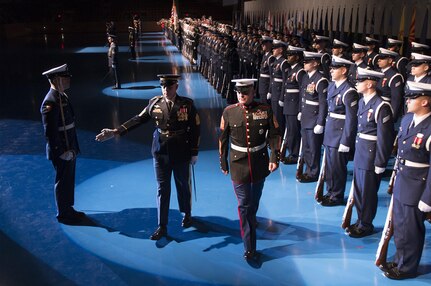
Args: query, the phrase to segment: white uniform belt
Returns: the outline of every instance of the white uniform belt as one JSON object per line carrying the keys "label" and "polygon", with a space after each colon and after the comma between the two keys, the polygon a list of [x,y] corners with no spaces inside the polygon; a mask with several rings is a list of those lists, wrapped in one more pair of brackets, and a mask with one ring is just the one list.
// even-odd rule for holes
{"label": "white uniform belt", "polygon": [[390,102],[391,100],[389,97],[381,96],[382,99],[386,101]]}
{"label": "white uniform belt", "polygon": [[270,75],[268,74],[262,74],[261,72],[260,77],[269,78],[270,78]]}
{"label": "white uniform belt", "polygon": [[261,145],[253,147],[243,147],[235,145],[231,143],[231,148],[234,150],[241,152],[249,152],[251,153],[256,152],[266,147],[266,142],[265,142],[261,144]]}
{"label": "white uniform belt", "polygon": [[58,126],[58,131],[65,131],[71,129],[75,127],[75,123],[74,122],[65,126],[59,127]]}
{"label": "white uniform belt", "polygon": [[305,100],[305,104],[317,106],[319,105],[319,102],[317,102],[309,100]]}
{"label": "white uniform belt", "polygon": [[346,119],[346,115],[342,114],[339,114],[331,112],[329,114],[330,117],[338,119]]}
{"label": "white uniform belt", "polygon": [[377,137],[376,135],[372,135],[360,133],[358,133],[359,138],[371,141],[377,141]]}
{"label": "white uniform belt", "polygon": [[299,89],[286,89],[286,92],[289,93],[298,93],[299,91]]}
{"label": "white uniform belt", "polygon": [[277,82],[283,82],[283,79],[278,78],[274,78],[274,81]]}
{"label": "white uniform belt", "polygon": [[420,163],[411,161],[404,159],[399,159],[399,162],[403,165],[410,167],[419,168],[423,168],[430,167],[430,165],[425,163]]}

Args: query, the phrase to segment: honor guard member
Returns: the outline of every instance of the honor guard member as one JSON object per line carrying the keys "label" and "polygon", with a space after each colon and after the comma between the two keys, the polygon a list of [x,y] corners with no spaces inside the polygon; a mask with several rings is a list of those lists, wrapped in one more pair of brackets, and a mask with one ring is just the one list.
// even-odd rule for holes
{"label": "honor guard member", "polygon": [[394,59],[393,64],[392,64],[403,77],[404,81],[406,80],[408,75],[407,70],[408,59],[407,58],[400,55],[400,50],[402,46],[403,42],[399,40],[391,38],[388,38],[387,42],[387,46],[388,50],[395,52],[398,54]]}
{"label": "honor guard member", "polygon": [[284,42],[277,40],[273,40],[273,55],[275,59],[270,67],[270,84],[269,91],[267,95],[267,100],[271,102],[271,107],[276,118],[278,123],[279,123],[281,132],[285,132],[284,131],[285,124],[284,123],[283,106],[278,103],[283,98],[284,92],[284,84],[288,70],[290,67],[287,61],[283,55],[283,51],[286,46]]}
{"label": "honor guard member", "polygon": [[370,37],[366,37],[365,40],[365,45],[368,46],[368,50],[364,59],[364,60],[369,68],[377,70],[378,69],[377,58],[378,55],[377,50],[378,52],[380,42],[376,39]]}
{"label": "honor guard member", "polygon": [[417,53],[422,54],[429,55],[431,49],[430,46],[429,46],[425,44],[414,42],[412,42],[411,45],[411,52],[413,53]]}
{"label": "honor guard member", "polygon": [[[260,72],[258,84],[258,92],[261,98],[268,94],[270,83],[270,67],[275,59],[275,58],[272,54],[272,44],[273,40],[272,38],[267,36],[263,36],[262,39],[262,49],[263,53],[262,60],[260,66]],[[270,101],[267,102],[270,103]]]}
{"label": "honor guard member", "polygon": [[346,228],[346,232],[353,238],[361,238],[372,234],[374,229],[373,222],[377,210],[378,192],[383,172],[384,172],[393,147],[394,138],[395,136],[393,126],[393,113],[390,104],[382,99],[377,93],[376,86],[378,81],[385,76],[384,74],[376,71],[358,68],[358,75],[357,90],[363,97],[359,100],[358,117],[358,125],[355,148],[353,181],[354,193],[354,204],[357,211],[357,215],[358,219],[356,223]]}
{"label": "honor guard member", "polygon": [[[254,91],[253,83],[258,79],[239,79],[233,80],[236,84],[238,103],[225,108],[220,123],[221,134],[219,140],[219,147],[221,170],[226,176],[230,171],[234,189],[238,202],[238,210],[240,222],[241,234],[245,248],[244,257],[247,261],[254,261],[258,259],[258,255],[256,251],[256,214],[264,185],[265,178],[278,168],[277,156],[280,142],[279,127],[276,119],[269,105],[253,101]],[[268,144],[272,154],[268,154]],[[230,159],[228,165],[228,155]]]}
{"label": "honor guard member", "polygon": [[[411,55],[413,59],[410,63],[411,67],[411,74],[408,79],[408,81],[420,82],[425,83],[431,83],[431,77],[430,73],[431,63],[431,56],[416,53],[412,53]],[[408,85],[406,85],[404,90],[408,90]]]}
{"label": "honor guard member", "polygon": [[329,43],[329,37],[318,35],[316,35],[314,41],[314,47],[317,53],[322,53],[320,69],[319,70],[323,73],[324,77],[330,80],[330,69],[329,69],[331,62],[331,55],[330,57],[331,52],[329,48],[328,49]]}
{"label": "honor guard member", "polygon": [[347,177],[347,165],[349,158],[349,153],[354,146],[357,129],[358,94],[354,88],[347,79],[349,67],[355,63],[336,56],[332,56],[331,71],[332,81],[328,87],[328,114],[326,121],[323,144],[325,149],[325,178],[327,193],[324,197],[321,206],[334,206],[344,204],[344,196]]}
{"label": "honor guard member", "polygon": [[398,143],[398,166],[393,191],[393,208],[392,215],[393,219],[394,239],[396,250],[394,260],[381,267],[386,277],[397,280],[415,277],[417,272],[423,250],[425,239],[425,228],[424,221],[427,213],[431,211],[430,156],[431,128],[431,84],[412,82],[408,81],[409,92],[406,96],[408,114],[403,117],[397,137]]}
{"label": "honor guard member", "polygon": [[108,63],[109,71],[114,81],[114,87],[111,89],[121,89],[121,85],[119,77],[118,66],[118,48],[116,42],[116,36],[112,34],[108,34],[108,41],[109,45],[108,54]]}
{"label": "honor guard member", "polygon": [[75,128],[75,117],[73,109],[69,99],[65,92],[70,86],[70,75],[67,64],[62,65],[41,73],[48,78],[50,85],[50,89],[43,101],[40,109],[46,141],[46,149],[47,159],[51,160],[56,172],[54,189],[57,209],[57,218],[58,222],[66,224],[72,224],[77,223],[85,217],[85,213],[77,211],[73,208],[74,200],[76,156],[80,151]]}
{"label": "honor guard member", "polygon": [[356,85],[357,72],[357,68],[359,67],[363,68],[367,68],[367,64],[364,60],[364,58],[367,52],[368,48],[367,46],[361,45],[357,43],[354,43],[352,47],[352,60],[355,64],[350,66],[348,79],[351,84]]}
{"label": "honor guard member", "polygon": [[[285,131],[283,137],[282,146],[280,152],[280,160],[285,164],[296,164],[299,154],[301,136],[300,131],[300,122],[297,120],[301,102],[300,97],[300,85],[303,77],[306,73],[303,68],[303,52],[305,49],[298,47],[288,46],[287,53],[287,60],[290,66],[287,73],[284,86],[284,96],[281,98],[283,107],[283,112],[285,119]],[[286,158],[286,151],[288,152],[288,156]]]}
{"label": "honor guard member", "polygon": [[402,76],[392,65],[396,56],[398,55],[397,53],[384,48],[380,48],[380,52],[378,56],[378,64],[380,71],[384,73],[385,76],[378,81],[377,89],[380,93],[382,99],[390,103],[392,107],[394,114],[394,122],[397,122],[398,118],[402,116],[404,96],[404,81]]}
{"label": "honor guard member", "polygon": [[157,183],[158,227],[150,237],[151,240],[158,240],[167,235],[168,216],[171,190],[171,177],[173,172],[176,187],[179,209],[184,215],[181,225],[185,228],[192,226],[191,204],[190,164],[194,165],[197,161],[200,132],[200,119],[192,100],[186,97],[179,96],[176,92],[180,75],[170,74],[159,75],[163,94],[152,98],[142,112],[115,129],[102,129],[101,133],[96,136],[96,141],[104,141],[112,138],[116,135],[124,135],[153,118],[157,127],[153,134],[152,152]]}
{"label": "honor guard member", "polygon": [[321,53],[310,52],[304,51],[304,70],[307,74],[303,76],[300,92],[301,96],[301,106],[298,118],[301,122],[302,154],[306,168],[305,172],[298,180],[301,182],[315,182],[318,178],[320,168],[321,152],[323,137],[324,127],[328,110],[327,99],[327,90],[329,82],[319,71],[322,55]]}
{"label": "honor guard member", "polygon": [[335,39],[333,40],[332,51],[332,55],[335,56],[343,58],[347,60],[349,60],[349,57],[346,52],[349,47],[349,45],[337,39]]}

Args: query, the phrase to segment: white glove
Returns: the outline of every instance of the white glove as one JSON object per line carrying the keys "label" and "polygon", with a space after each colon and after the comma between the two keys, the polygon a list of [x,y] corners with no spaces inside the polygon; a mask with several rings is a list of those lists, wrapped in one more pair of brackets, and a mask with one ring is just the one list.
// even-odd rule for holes
{"label": "white glove", "polygon": [[381,174],[385,172],[385,168],[383,168],[375,166],[375,173],[377,174]]}
{"label": "white glove", "polygon": [[283,101],[279,101],[278,103],[280,107],[283,107],[284,106],[284,102]]}
{"label": "white glove", "polygon": [[314,134],[322,134],[324,130],[324,127],[320,125],[316,125],[313,130]]}
{"label": "white glove", "polygon": [[73,160],[75,158],[75,154],[74,151],[69,150],[69,151],[64,152],[61,156],[60,154],[60,159],[67,161]]}
{"label": "white glove", "polygon": [[346,146],[342,144],[340,144],[338,150],[338,152],[348,152],[350,151],[350,147]]}
{"label": "white glove", "polygon": [[272,95],[270,94],[272,93],[267,93],[267,100],[270,100]]}
{"label": "white glove", "polygon": [[302,114],[300,111],[297,116],[297,120],[300,121],[301,121]]}
{"label": "white glove", "polygon": [[426,213],[431,212],[431,206],[428,205],[421,200],[418,205],[418,207],[421,211]]}
{"label": "white glove", "polygon": [[117,67],[113,64],[112,67],[113,68]]}
{"label": "white glove", "polygon": [[190,162],[191,165],[195,165],[197,163],[198,157],[199,156],[192,156]]}

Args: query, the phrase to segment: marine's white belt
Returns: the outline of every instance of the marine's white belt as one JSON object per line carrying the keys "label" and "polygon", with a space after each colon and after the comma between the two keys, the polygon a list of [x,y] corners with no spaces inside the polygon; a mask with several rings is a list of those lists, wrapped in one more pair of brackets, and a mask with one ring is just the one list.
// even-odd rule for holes
{"label": "marine's white belt", "polygon": [[283,82],[283,79],[278,78],[274,78],[274,81],[277,82]]}
{"label": "marine's white belt", "polygon": [[266,78],[270,78],[270,75],[268,74],[260,74],[260,77]]}
{"label": "marine's white belt", "polygon": [[71,129],[75,127],[75,123],[74,122],[65,126],[59,127],[58,126],[58,131],[65,131]]}
{"label": "marine's white belt", "polygon": [[305,100],[305,104],[317,106],[319,105],[319,102],[317,102],[309,100]]}
{"label": "marine's white belt", "polygon": [[288,93],[299,93],[299,89],[286,89],[285,91]]}
{"label": "marine's white belt", "polygon": [[373,135],[366,134],[360,133],[358,133],[359,138],[371,141],[377,141],[377,136]]}
{"label": "marine's white belt", "polygon": [[339,114],[331,112],[329,114],[330,117],[338,119],[346,119],[346,115],[342,114]]}
{"label": "marine's white belt", "polygon": [[264,143],[258,146],[252,147],[243,147],[235,145],[231,143],[231,148],[234,150],[241,152],[249,152],[251,153],[256,152],[266,147],[266,142],[264,142]]}
{"label": "marine's white belt", "polygon": [[402,165],[409,166],[407,167],[421,168],[425,168],[430,166],[429,164],[423,163],[414,162],[409,160],[401,159],[399,159]]}

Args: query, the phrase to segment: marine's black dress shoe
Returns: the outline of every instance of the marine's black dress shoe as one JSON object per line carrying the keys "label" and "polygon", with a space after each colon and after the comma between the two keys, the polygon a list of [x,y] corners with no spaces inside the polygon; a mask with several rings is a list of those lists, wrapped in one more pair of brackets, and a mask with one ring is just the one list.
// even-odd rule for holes
{"label": "marine's black dress shoe", "polygon": [[59,214],[57,217],[58,222],[65,224],[75,224],[81,222],[82,220],[86,218],[86,216],[84,212],[76,211],[76,210],[72,208]]}
{"label": "marine's black dress shoe", "polygon": [[393,262],[388,262],[383,264],[382,264],[378,266],[380,270],[384,272],[388,272],[390,270],[395,267],[397,267],[397,263]]}
{"label": "marine's black dress shoe", "polygon": [[159,226],[150,237],[150,240],[159,240],[167,235],[167,230],[166,226]]}
{"label": "marine's black dress shoe", "polygon": [[190,214],[185,214],[185,215],[182,220],[181,226],[184,228],[186,228],[191,227],[193,222]]}
{"label": "marine's black dress shoe", "polygon": [[259,256],[257,251],[253,250],[251,251],[245,251],[244,254],[244,259],[248,260],[246,261],[253,260],[258,260]]}
{"label": "marine's black dress shoe", "polygon": [[318,177],[312,177],[308,175],[302,175],[298,180],[300,181],[298,182],[305,183],[314,182],[318,181]]}
{"label": "marine's black dress shoe", "polygon": [[345,228],[345,231],[348,235],[353,229],[358,227],[358,222],[354,223],[356,224],[352,224]]}
{"label": "marine's black dress shoe", "polygon": [[367,228],[354,227],[350,230],[349,235],[350,237],[355,238],[361,238],[373,234],[374,229],[373,227]]}
{"label": "marine's black dress shoe", "polygon": [[383,274],[388,278],[396,280],[400,280],[412,278],[416,277],[418,275],[415,273],[404,273],[406,272],[399,271],[397,267],[393,267]]}
{"label": "marine's black dress shoe", "polygon": [[327,197],[323,199],[321,203],[322,206],[335,206],[344,205],[344,200],[342,199],[332,199],[329,197]]}

